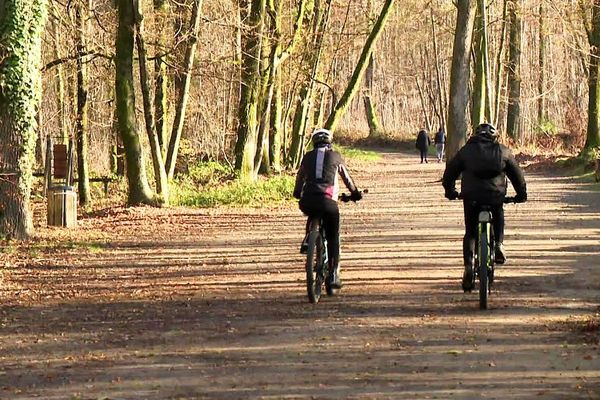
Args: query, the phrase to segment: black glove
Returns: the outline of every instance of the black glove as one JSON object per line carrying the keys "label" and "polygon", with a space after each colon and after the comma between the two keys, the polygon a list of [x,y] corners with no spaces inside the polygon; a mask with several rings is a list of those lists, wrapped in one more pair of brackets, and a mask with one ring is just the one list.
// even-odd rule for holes
{"label": "black glove", "polygon": [[446,191],[445,193],[445,197],[450,200],[455,200],[459,197],[459,193],[455,190],[451,190],[453,191]]}
{"label": "black glove", "polygon": [[361,192],[357,190],[356,190],[352,192],[350,198],[352,201],[356,202],[362,199],[362,197],[363,197]]}
{"label": "black glove", "polygon": [[527,193],[525,192],[521,193],[518,193],[514,198],[515,203],[523,203],[527,201]]}

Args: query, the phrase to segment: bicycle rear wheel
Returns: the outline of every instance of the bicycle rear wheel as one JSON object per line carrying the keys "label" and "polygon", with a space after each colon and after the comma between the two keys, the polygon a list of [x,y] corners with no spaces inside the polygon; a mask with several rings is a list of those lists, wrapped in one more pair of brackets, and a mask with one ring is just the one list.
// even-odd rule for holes
{"label": "bicycle rear wheel", "polygon": [[322,281],[321,272],[319,270],[322,263],[322,240],[318,231],[313,231],[309,233],[306,266],[306,278],[308,299],[312,303],[316,303],[319,301],[321,294]]}
{"label": "bicycle rear wheel", "polygon": [[488,267],[490,256],[490,223],[484,223],[479,225],[479,232],[478,265],[477,264],[479,280],[479,297],[480,309],[488,309],[489,281]]}

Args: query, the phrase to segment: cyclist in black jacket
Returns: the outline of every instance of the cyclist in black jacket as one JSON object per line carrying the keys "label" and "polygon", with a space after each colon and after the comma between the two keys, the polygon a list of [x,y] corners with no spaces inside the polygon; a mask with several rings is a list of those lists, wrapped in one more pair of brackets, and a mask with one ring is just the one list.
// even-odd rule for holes
{"label": "cyclist in black jacket", "polygon": [[478,209],[477,204],[483,204],[491,206],[496,244],[495,253],[495,262],[502,265],[506,260],[503,244],[504,234],[504,216],[503,203],[507,190],[507,176],[516,191],[515,202],[525,202],[527,198],[526,184],[523,173],[512,153],[507,147],[499,143],[495,126],[488,124],[481,124],[475,130],[474,134],[447,165],[442,180],[445,191],[445,197],[451,200],[457,199],[459,195],[455,188],[455,182],[462,173],[461,194],[464,203],[465,233],[463,243],[463,252],[465,268],[465,276],[473,273],[473,259],[478,220]]}
{"label": "cyclist in black jacket", "polygon": [[316,129],[312,135],[311,139],[314,149],[305,154],[297,174],[295,186],[293,194],[295,198],[300,199],[299,206],[302,212],[310,217],[322,216],[327,242],[327,247],[329,258],[329,268],[330,274],[327,279],[332,288],[337,289],[341,288],[339,254],[340,256],[339,236],[340,216],[337,202],[339,193],[339,176],[351,194],[351,200],[357,201],[362,198],[361,192],[357,189],[350,176],[341,155],[332,149],[332,132],[326,129]]}

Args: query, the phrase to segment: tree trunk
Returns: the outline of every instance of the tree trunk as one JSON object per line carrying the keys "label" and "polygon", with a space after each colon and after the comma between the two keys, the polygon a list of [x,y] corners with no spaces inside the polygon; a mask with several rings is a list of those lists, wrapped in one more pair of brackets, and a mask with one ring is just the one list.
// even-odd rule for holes
{"label": "tree trunk", "polygon": [[[303,151],[305,146],[305,134],[309,113],[312,106],[312,99],[314,84],[320,66],[323,47],[323,38],[328,25],[332,6],[332,0],[327,0],[327,5],[324,11],[320,6],[315,8],[315,17],[313,21],[313,42],[314,52],[308,56],[311,63],[310,75],[306,79],[303,86],[300,90],[293,120],[290,149],[287,162],[288,166],[293,168],[297,168],[301,160]],[[317,1],[315,5],[321,5]]]}
{"label": "tree trunk", "polygon": [[507,115],[507,133],[514,141],[520,141],[521,137],[520,95],[521,91],[521,59],[522,37],[521,0],[509,0],[510,27],[509,46],[508,80],[509,84]]}
{"label": "tree trunk", "polygon": [[247,27],[242,34],[242,51],[241,80],[242,84],[238,112],[238,119],[237,140],[235,148],[235,168],[238,172],[241,180],[253,180],[255,176],[254,171],[254,159],[256,152],[256,143],[259,125],[258,114],[261,84],[260,72],[260,60],[263,19],[266,4],[266,0],[252,0],[250,12],[248,19]]}
{"label": "tree trunk", "polygon": [[[261,38],[261,43],[260,80],[260,84],[257,113],[258,117],[257,139],[256,150],[254,161],[254,174],[267,174],[270,168],[270,163],[268,150],[269,146],[269,127],[271,100],[273,93],[273,88],[274,67],[277,55],[276,46],[271,35],[267,34]],[[266,28],[268,25],[266,16],[263,22]],[[271,17],[271,23],[273,22]]]}
{"label": "tree trunk", "polygon": [[500,37],[496,62],[495,90],[494,89],[495,98],[493,116],[492,122],[493,120],[494,125],[498,126],[500,109],[500,103],[502,87],[501,83],[503,74],[503,65],[502,58],[503,60],[505,37],[506,37],[507,5],[509,0],[503,0],[503,13]]}
{"label": "tree trunk", "polygon": [[473,46],[475,58],[474,75],[471,97],[471,127],[475,127],[484,122],[485,116],[485,99],[486,95],[485,90],[486,89],[485,82],[485,72],[483,46],[483,15],[480,5],[482,1],[478,0],[478,4],[474,26],[473,41]]}
{"label": "tree trunk", "polygon": [[591,29],[588,33],[588,39],[590,47],[589,75],[588,80],[589,95],[587,132],[585,144],[582,153],[587,153],[600,146],[600,82],[598,78],[600,53],[600,0],[594,0],[594,4],[592,14]]}
{"label": "tree trunk", "polygon": [[469,97],[470,54],[472,35],[472,30],[475,14],[475,4],[474,0],[458,0],[457,4],[458,8],[456,27],[454,41],[451,73],[450,82],[450,101],[448,113],[448,124],[447,161],[451,160],[461,147],[465,144],[469,125],[467,121],[467,109]]}
{"label": "tree trunk", "polygon": [[[56,66],[55,91],[58,115],[59,132],[62,144],[67,144],[69,140],[67,113],[65,98],[66,89],[65,88],[65,67],[62,62]],[[53,55],[55,59],[61,59],[62,55],[61,48],[64,44],[58,22],[59,18],[58,11],[56,10],[57,4],[52,2],[49,6],[51,11],[50,22],[50,26],[52,31],[53,41],[52,45]]]}
{"label": "tree trunk", "polygon": [[202,0],[194,0],[192,10],[189,41],[184,60],[185,70],[183,82],[176,107],[175,116],[166,159],[165,166],[167,173],[168,179],[172,179],[174,174],[180,139],[182,134],[185,120],[185,115],[191,82],[191,76],[194,60],[198,37],[198,33],[200,22],[200,17],[202,5]]}
{"label": "tree trunk", "polygon": [[271,102],[270,125],[270,136],[269,141],[270,145],[269,150],[269,157],[271,161],[272,169],[277,172],[281,171],[282,167],[282,144],[283,140],[282,117],[282,103],[281,98],[282,78],[281,74],[277,74],[273,95]]}
{"label": "tree trunk", "polygon": [[144,157],[137,129],[133,69],[134,33],[135,32],[133,4],[131,0],[117,0],[119,25],[117,31],[115,61],[116,72],[115,83],[115,90],[118,128],[125,150],[128,185],[128,202],[133,205],[142,204],[156,205],[157,203],[149,186],[146,174]]}
{"label": "tree trunk", "polygon": [[377,115],[375,104],[373,100],[373,91],[374,69],[375,62],[373,54],[371,54],[366,72],[365,86],[365,90],[363,95],[366,117],[369,128],[369,137],[373,138],[378,137],[381,133],[381,127]]}
{"label": "tree trunk", "polygon": [[162,198],[158,199],[161,203],[168,204],[169,198],[168,180],[163,160],[159,138],[157,133],[151,98],[150,87],[150,78],[147,69],[147,56],[145,47],[143,18],[141,0],[132,0],[134,9],[134,22],[136,29],[136,39],[139,61],[138,61],[140,72],[140,84],[142,92],[145,124],[151,151],[151,155],[154,169],[154,174],[157,194]]}
{"label": "tree trunk", "polygon": [[32,169],[35,161],[36,127],[36,115],[41,95],[40,63],[41,59],[41,35],[46,15],[46,2],[42,0],[0,0],[0,81],[2,85],[0,92],[0,237],[19,240],[27,239],[33,230],[32,215],[30,208],[30,196],[32,181]]}
{"label": "tree trunk", "polygon": [[75,6],[75,10],[77,25],[76,49],[78,54],[76,61],[77,75],[77,108],[76,131],[77,164],[78,180],[78,191],[79,203],[84,206],[91,202],[89,183],[88,152],[89,121],[88,120],[88,76],[86,54],[87,50],[88,20],[90,5],[90,0],[85,3],[81,2],[77,2]]}
{"label": "tree trunk", "polygon": [[438,95],[440,112],[440,118],[439,125],[446,130],[446,125],[445,114],[446,112],[444,104],[444,95],[443,86],[441,81],[440,62],[440,57],[438,47],[437,39],[437,35],[435,27],[435,21],[433,13],[433,9],[431,9],[431,15],[430,13],[432,28],[432,40],[434,52],[436,72],[436,79]]}
{"label": "tree trunk", "polygon": [[373,51],[374,46],[386,23],[389,13],[394,6],[395,0],[386,0],[378,19],[375,24],[364,46],[356,66],[344,93],[325,123],[325,128],[335,131],[338,124],[357,91],[361,80],[367,68],[369,60]]}
{"label": "tree trunk", "polygon": [[421,103],[421,106],[423,111],[425,124],[426,129],[429,131],[431,130],[431,123],[428,112],[427,111],[427,107],[424,96],[422,87],[421,87],[418,76],[415,76],[415,79]]}
{"label": "tree trunk", "polygon": [[539,70],[538,83],[538,110],[537,114],[538,124],[542,124],[546,121],[545,100],[545,50],[546,46],[545,41],[546,29],[544,21],[544,5],[543,0],[540,0],[539,9],[539,33],[538,66]]}
{"label": "tree trunk", "polygon": [[166,52],[170,30],[166,28],[170,26],[168,21],[169,3],[167,0],[154,0],[154,9],[157,21],[157,25],[161,28],[158,34],[158,53],[155,57],[155,87],[154,106],[155,112],[156,128],[162,156],[166,156],[168,140],[168,96],[169,78],[167,73]]}
{"label": "tree trunk", "polygon": [[485,85],[485,121],[491,124],[493,111],[492,104],[492,95],[491,74],[489,58],[489,45],[488,22],[487,9],[485,0],[480,0],[480,7],[482,10],[482,50],[484,67]]}
{"label": "tree trunk", "polygon": [[478,0],[476,25],[476,30],[474,34],[475,63],[475,75],[473,87],[473,99],[471,111],[472,118],[471,122],[473,127],[485,122],[491,123],[492,119],[492,97],[490,79],[489,56],[487,22],[487,10],[485,0]]}
{"label": "tree trunk", "polygon": [[268,140],[268,156],[266,156],[270,163],[270,167],[276,171],[281,170],[281,146],[282,140],[281,117],[282,113],[281,96],[281,75],[279,72],[283,63],[290,55],[294,50],[301,38],[301,34],[303,30],[303,21],[306,10],[307,0],[302,0],[298,6],[298,10],[294,26],[295,30],[288,46],[284,49],[282,48],[281,15],[283,1],[279,0],[276,5],[274,0],[268,0],[267,5],[271,22],[270,28],[272,40],[271,41],[270,65],[267,88],[266,91],[267,95],[263,102],[264,110],[269,110],[268,114],[264,115],[263,125],[268,124],[267,132],[269,133]]}

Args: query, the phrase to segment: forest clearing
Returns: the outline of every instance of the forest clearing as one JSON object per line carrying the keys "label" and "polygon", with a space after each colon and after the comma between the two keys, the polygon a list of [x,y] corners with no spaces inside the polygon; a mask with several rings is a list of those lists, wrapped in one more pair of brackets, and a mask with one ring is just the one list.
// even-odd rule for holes
{"label": "forest clearing", "polygon": [[597,186],[556,171],[526,171],[531,201],[506,208],[508,264],[499,268],[487,312],[478,310],[476,293],[463,293],[460,285],[461,272],[462,208],[459,202],[448,202],[438,181],[444,164],[419,164],[415,154],[385,153],[379,162],[350,164],[358,184],[371,190],[360,203],[342,206],[342,274],[345,284],[340,294],[310,305],[306,296],[304,258],[298,251],[305,220],[293,202],[270,209],[191,209],[119,208],[83,218],[75,231],[40,227],[37,240],[11,255],[1,274],[0,399],[136,399],[349,398],[406,399],[491,398],[596,399],[600,397],[599,307],[600,219]]}

